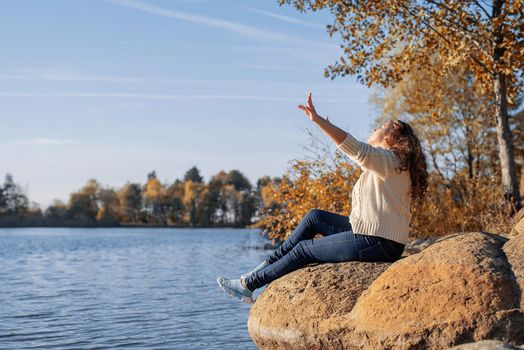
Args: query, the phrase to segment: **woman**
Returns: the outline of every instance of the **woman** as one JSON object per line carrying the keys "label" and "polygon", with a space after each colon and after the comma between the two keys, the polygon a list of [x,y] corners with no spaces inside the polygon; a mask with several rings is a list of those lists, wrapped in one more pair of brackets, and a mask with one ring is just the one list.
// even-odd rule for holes
{"label": "woman", "polygon": [[[336,143],[337,147],[359,165],[363,170],[352,191],[352,210],[349,217],[318,209],[313,209],[308,212],[291,234],[270,256],[251,271],[243,275],[238,279],[229,279],[219,276],[216,281],[225,292],[249,304],[253,303],[252,292],[274,280],[305,265],[312,263],[355,261],[383,261],[394,262],[400,258],[408,241],[409,226],[411,218],[410,206],[412,198],[420,205],[427,190],[427,182],[428,176],[425,158],[419,140],[409,125],[399,120],[390,120],[372,132],[366,143],[358,141],[350,134],[340,129],[318,115],[314,107],[309,93],[307,99],[307,106],[297,106]],[[313,239],[315,233],[319,233],[324,237]]]}

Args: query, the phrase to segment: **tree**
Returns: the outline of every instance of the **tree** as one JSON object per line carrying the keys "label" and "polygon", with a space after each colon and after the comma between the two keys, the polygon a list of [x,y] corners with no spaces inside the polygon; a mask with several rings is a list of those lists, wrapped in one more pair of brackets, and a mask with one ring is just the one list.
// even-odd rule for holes
{"label": "tree", "polygon": [[221,200],[221,192],[222,188],[226,183],[228,177],[226,171],[220,170],[217,174],[212,176],[208,184],[208,193],[206,201],[208,207],[209,219],[208,219],[210,223],[225,223],[225,211],[226,209]]}
{"label": "tree", "polygon": [[2,187],[0,187],[0,214],[7,212],[7,199],[4,188]]}
{"label": "tree", "polygon": [[6,173],[5,179],[3,187],[0,187],[0,213],[4,213],[13,214],[24,212],[28,209],[28,199],[24,192],[20,186],[14,182],[13,176],[9,173]]}
{"label": "tree", "polygon": [[252,220],[254,216],[257,211],[257,203],[258,205],[257,199],[253,194],[249,192],[243,191],[241,195],[240,205],[238,207],[237,224],[242,227],[247,226],[245,225],[250,225]]}
{"label": "tree", "polygon": [[184,186],[184,195],[182,201],[186,209],[188,220],[191,226],[195,226],[201,222],[203,214],[205,216],[205,199],[207,191],[206,185],[202,183],[195,183],[191,181],[185,181]]}
{"label": "tree", "polygon": [[44,214],[47,222],[54,225],[62,223],[67,213],[67,205],[61,201],[56,199],[55,199],[49,207],[45,210]]}
{"label": "tree", "polygon": [[[497,151],[495,119],[491,118],[492,100],[482,92],[477,81],[465,67],[459,67],[446,74],[434,74],[433,70],[422,69],[408,74],[406,79],[396,84],[394,88],[382,89],[371,98],[381,111],[376,122],[378,126],[387,118],[402,118],[414,127],[422,143],[429,160],[428,169],[431,173],[427,199],[423,205],[412,207],[413,217],[411,227],[412,236],[437,235],[450,230],[456,231],[483,230],[506,232],[511,222],[504,207],[498,206],[498,200],[501,196],[501,191],[493,189],[493,184],[500,183],[500,164]],[[514,131],[524,128],[524,121],[512,115],[508,122]],[[518,132],[513,133],[516,154],[524,151],[522,140],[518,140]],[[441,64],[436,60],[435,65]]]}
{"label": "tree", "polygon": [[180,179],[176,179],[172,185],[167,189],[167,195],[169,203],[170,214],[169,215],[171,221],[177,223],[182,223],[184,216],[184,206],[183,202],[184,190],[184,183]]}
{"label": "tree", "polygon": [[234,186],[234,188],[238,191],[244,191],[242,190],[250,191],[252,186],[249,181],[240,171],[236,170],[231,170],[227,175],[226,184],[230,184]]}
{"label": "tree", "polygon": [[200,174],[199,169],[195,166],[191,167],[186,173],[184,177],[184,182],[187,181],[191,181],[195,183],[203,183],[203,178]]}
{"label": "tree", "polygon": [[148,211],[152,213],[155,221],[164,225],[168,224],[167,223],[167,215],[169,203],[168,202],[165,188],[157,178],[154,171],[148,175],[148,180],[144,187],[143,196],[145,206]]}
{"label": "tree", "polygon": [[147,178],[148,180],[157,179],[156,171],[154,169],[153,171],[147,174]]}
{"label": "tree", "polygon": [[356,168],[346,161],[346,157],[338,150],[334,159],[334,167],[325,160],[294,160],[290,163],[290,167],[281,179],[276,179],[262,188],[265,205],[260,210],[261,219],[251,226],[264,228],[267,233],[267,237],[274,242],[286,239],[300,221],[309,210],[316,208],[338,213],[342,215],[349,215],[351,211],[351,205],[349,195],[362,170]]}
{"label": "tree", "polygon": [[139,222],[140,218],[140,213],[142,206],[142,192],[140,184],[132,183],[127,183],[123,188],[118,194],[121,211],[123,215],[123,221],[135,223]]}
{"label": "tree", "polygon": [[293,4],[298,11],[329,9],[335,16],[334,24],[327,27],[329,35],[339,31],[343,40],[341,45],[347,58],[342,58],[325,69],[324,75],[333,79],[337,76],[356,75],[358,80],[370,86],[377,83],[385,87],[393,85],[402,80],[406,74],[422,68],[432,69],[435,55],[441,58],[446,69],[464,65],[474,74],[485,94],[494,100],[494,117],[496,124],[504,202],[512,206],[512,212],[521,208],[520,197],[510,128],[508,122],[508,104],[512,105],[522,89],[521,77],[524,63],[524,51],[522,47],[522,30],[523,12],[521,0],[492,0],[490,4],[474,0],[427,0],[421,1],[407,0],[373,1],[278,0],[280,5]]}
{"label": "tree", "polygon": [[115,225],[118,223],[119,217],[118,213],[119,201],[117,192],[111,188],[101,188],[99,191],[99,209],[97,213],[96,220],[101,223],[107,225]]}
{"label": "tree", "polygon": [[100,185],[96,180],[90,178],[80,191],[71,194],[67,213],[67,217],[82,224],[91,225],[95,223],[97,214],[99,209],[97,204]]}

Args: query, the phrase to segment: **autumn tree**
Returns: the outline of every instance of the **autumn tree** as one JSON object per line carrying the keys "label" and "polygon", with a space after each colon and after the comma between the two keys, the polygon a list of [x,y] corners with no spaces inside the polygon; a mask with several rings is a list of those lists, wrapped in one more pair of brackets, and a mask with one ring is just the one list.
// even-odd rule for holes
{"label": "autumn tree", "polygon": [[[376,121],[377,125],[390,118],[401,118],[411,124],[417,131],[428,159],[428,165],[431,173],[427,199],[423,205],[412,208],[413,216],[411,227],[411,235],[417,237],[429,235],[436,236],[451,231],[484,230],[506,232],[511,222],[503,208],[499,207],[497,199],[501,197],[501,191],[492,189],[494,184],[500,183],[500,165],[497,149],[495,120],[491,118],[493,105],[491,99],[483,93],[478,82],[466,67],[458,67],[446,74],[437,74],[432,70],[421,69],[407,74],[406,79],[398,83],[392,88],[379,91],[373,95],[372,100],[379,110],[379,116]],[[524,125],[520,119],[511,114],[508,122],[513,130],[520,130]],[[515,150],[522,152],[522,141],[517,139],[518,133],[513,132]],[[437,59],[434,66],[441,64]]]}
{"label": "autumn tree", "polygon": [[508,104],[512,104],[522,89],[521,77],[524,59],[522,40],[523,7],[520,0],[493,0],[489,2],[470,0],[429,0],[419,1],[407,0],[373,1],[278,0],[280,5],[290,4],[300,11],[329,9],[334,16],[334,23],[326,27],[330,37],[336,32],[340,32],[344,54],[336,63],[325,68],[324,75],[333,79],[338,76],[356,75],[358,80],[370,86],[376,83],[385,87],[395,85],[409,73],[421,69],[434,69],[434,59],[437,55],[444,62],[443,71],[465,65],[479,83],[484,93],[494,100],[493,118],[495,122],[504,201],[514,210],[521,207],[512,139],[508,119]]}
{"label": "autumn tree", "polygon": [[195,166],[194,166],[188,170],[185,174],[184,177],[184,181],[191,181],[195,183],[203,183],[203,178],[200,174],[200,173],[199,169]]}
{"label": "autumn tree", "polygon": [[252,186],[248,178],[238,170],[234,169],[229,171],[225,180],[225,187],[223,187],[223,195],[222,197],[225,201],[227,210],[231,215],[231,223],[236,226],[244,226],[251,223],[251,219],[255,211],[255,203],[252,191]]}
{"label": "autumn tree", "polygon": [[225,217],[227,210],[226,204],[223,200],[222,189],[226,184],[228,180],[228,174],[224,170],[220,170],[219,172],[211,177],[208,183],[208,190],[207,203],[209,210],[209,221],[216,224],[224,224],[226,221]]}
{"label": "autumn tree", "polygon": [[98,192],[100,188],[100,184],[94,179],[89,179],[83,187],[77,192],[73,192],[70,196],[70,198],[66,216],[69,220],[73,220],[80,224],[91,225],[95,223],[98,210]]}
{"label": "autumn tree", "polygon": [[146,210],[152,214],[154,220],[158,223],[165,225],[167,224],[167,217],[169,209],[169,202],[167,196],[165,186],[158,180],[155,170],[148,175],[148,180],[144,187],[143,191],[143,195],[144,203]]}
{"label": "autumn tree", "polygon": [[[309,210],[316,208],[338,213],[349,217],[351,210],[351,194],[353,186],[362,171],[348,162],[346,157],[337,149],[333,158],[333,163],[328,163],[328,156],[311,157],[316,159],[294,160],[290,163],[290,167],[278,181],[268,183],[262,187],[262,192],[266,202],[271,204],[260,208],[261,219],[251,227],[263,227],[267,235],[273,242],[285,240]],[[317,151],[317,155],[323,155],[322,151]]]}
{"label": "autumn tree", "polygon": [[[278,204],[273,198],[274,188],[278,186],[282,179],[281,177],[272,177],[265,175],[257,180],[255,190],[253,195],[254,201],[254,207],[256,208],[253,214],[255,220],[259,220],[262,214],[262,211],[270,211],[277,208]],[[256,222],[250,226],[256,227]]]}
{"label": "autumn tree", "polygon": [[202,220],[207,217],[206,212],[207,209],[205,205],[205,201],[207,189],[205,184],[188,180],[184,184],[184,191],[183,202],[186,212],[186,221],[193,227],[199,225],[197,224],[202,224]]}
{"label": "autumn tree", "polygon": [[177,178],[166,190],[167,201],[169,202],[169,207],[168,220],[172,223],[183,223],[185,212],[183,201],[184,193],[184,182]]}
{"label": "autumn tree", "polygon": [[50,206],[48,206],[44,212],[44,215],[46,219],[48,224],[55,225],[63,223],[67,212],[67,204],[59,200],[54,199]]}
{"label": "autumn tree", "polygon": [[230,170],[227,175],[226,182],[226,184],[230,184],[234,186],[234,188],[238,191],[250,191],[252,187],[252,186],[248,179],[238,170],[233,169],[235,170]]}
{"label": "autumn tree", "polygon": [[119,204],[123,221],[126,222],[138,223],[140,220],[140,214],[142,206],[142,190],[140,184],[134,183],[128,183],[118,192]]}
{"label": "autumn tree", "polygon": [[114,225],[118,224],[119,220],[119,200],[117,192],[111,188],[100,188],[98,196],[99,208],[96,216],[96,220],[101,224],[106,225]]}

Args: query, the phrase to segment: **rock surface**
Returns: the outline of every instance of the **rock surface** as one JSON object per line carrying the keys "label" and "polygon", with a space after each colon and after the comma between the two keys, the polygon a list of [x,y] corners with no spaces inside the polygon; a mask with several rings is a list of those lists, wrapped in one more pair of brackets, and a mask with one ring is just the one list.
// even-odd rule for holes
{"label": "rock surface", "polygon": [[[524,290],[524,226],[523,231],[517,235],[513,237],[507,242],[504,244],[503,249],[511,266],[513,272],[520,290],[519,297],[520,295],[520,308],[524,311],[524,297],[522,293]],[[524,217],[520,222],[520,223],[524,222]],[[524,326],[522,331],[524,334]]]}
{"label": "rock surface", "polygon": [[394,263],[375,263],[353,262],[330,264],[309,265],[270,283],[251,308],[248,323],[249,334],[260,349],[445,349],[454,345],[486,339],[497,339],[516,344],[524,343],[524,319],[521,307],[523,241],[520,235],[507,242],[507,238],[484,232],[467,232],[447,235],[439,238],[421,251],[402,258]]}
{"label": "rock surface", "polygon": [[324,339],[320,334],[319,326],[330,328],[330,317],[343,317],[350,312],[358,297],[391,263],[343,262],[345,263],[310,265],[290,273],[268,284],[251,308],[248,323],[248,329],[251,336],[260,349],[303,349],[315,343],[315,348],[321,349],[328,346],[329,339]]}
{"label": "rock surface", "polygon": [[404,251],[402,255],[402,257],[404,257],[415,254],[420,252],[435,242],[438,238],[439,237],[426,237],[424,238],[418,238],[411,241],[406,245]]}
{"label": "rock surface", "polygon": [[506,338],[517,330],[508,328],[516,318],[520,310],[516,309],[516,301],[519,297],[509,265],[501,248],[505,240],[499,236],[475,232],[444,236],[421,252],[395,262],[364,291],[347,317],[351,321],[352,333],[348,343],[371,348],[389,347],[402,348],[440,348],[453,345],[458,341],[468,340],[473,341],[494,337]]}
{"label": "rock surface", "polygon": [[515,216],[514,221],[515,225],[514,226],[510,232],[510,236],[515,236],[524,233],[524,208],[522,208]]}

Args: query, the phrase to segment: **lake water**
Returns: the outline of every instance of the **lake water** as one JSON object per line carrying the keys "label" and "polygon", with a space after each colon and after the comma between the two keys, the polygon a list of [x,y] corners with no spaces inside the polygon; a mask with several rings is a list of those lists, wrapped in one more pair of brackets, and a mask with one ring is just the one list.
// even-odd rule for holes
{"label": "lake water", "polygon": [[[257,229],[166,229],[118,228],[82,229],[60,228],[20,228],[16,229],[0,229],[0,349],[112,349],[116,348],[181,349],[256,349],[247,332],[247,322],[250,305],[244,304],[224,293],[216,283],[216,277],[220,274],[228,278],[237,278],[242,273],[250,270],[269,255],[270,251],[261,249],[266,241]],[[263,288],[254,292],[257,297]]]}

